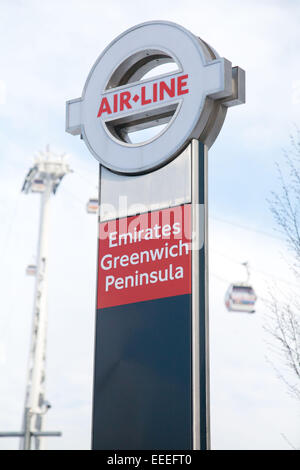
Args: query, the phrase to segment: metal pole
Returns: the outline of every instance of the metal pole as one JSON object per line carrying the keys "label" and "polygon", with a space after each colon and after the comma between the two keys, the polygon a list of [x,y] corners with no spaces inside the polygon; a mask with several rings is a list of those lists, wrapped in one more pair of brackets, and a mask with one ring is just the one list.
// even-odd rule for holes
{"label": "metal pole", "polygon": [[200,361],[199,338],[199,251],[200,235],[199,231],[200,227],[199,185],[199,146],[198,141],[194,140],[191,145],[192,185],[192,232],[193,236],[192,249],[192,397],[193,419],[193,450],[200,450]]}
{"label": "metal pole", "polygon": [[192,170],[192,231],[193,235],[192,258],[192,375],[193,431],[193,450],[208,450],[210,447],[210,415],[209,392],[209,349],[208,318],[208,233],[207,184],[208,166],[207,162],[208,154],[207,146],[201,143],[197,140],[193,140],[191,146]]}
{"label": "metal pole", "polygon": [[43,427],[45,414],[51,406],[45,399],[45,384],[46,370],[45,366],[46,356],[47,306],[47,277],[48,272],[47,259],[49,208],[51,194],[55,195],[58,187],[66,174],[72,172],[69,166],[65,161],[65,155],[58,156],[51,152],[48,145],[45,152],[40,152],[25,178],[22,189],[25,194],[32,192],[41,194],[39,229],[35,275],[36,275],[34,299],[32,331],[28,367],[28,372],[22,430],[18,432],[0,432],[0,437],[21,437],[20,444],[20,450],[31,450],[31,437],[35,439],[35,450],[43,450],[45,437],[58,436],[62,434],[58,431],[44,431]]}
{"label": "metal pole", "polygon": [[[27,388],[25,408],[24,427],[25,435],[22,448],[28,451],[31,447],[31,433],[35,431],[42,431],[44,418],[41,407],[43,406],[45,397],[45,370],[46,348],[47,312],[47,305],[46,301],[47,293],[47,243],[50,196],[53,185],[48,175],[45,179],[45,189],[41,196],[39,232],[37,260],[37,268],[34,301],[32,340],[30,354],[29,375]],[[39,437],[35,437],[35,450],[43,450],[43,440]]]}
{"label": "metal pole", "polygon": [[24,431],[23,446],[23,450],[30,450],[31,446],[31,442],[30,423],[30,411],[27,407],[25,410],[24,425]]}

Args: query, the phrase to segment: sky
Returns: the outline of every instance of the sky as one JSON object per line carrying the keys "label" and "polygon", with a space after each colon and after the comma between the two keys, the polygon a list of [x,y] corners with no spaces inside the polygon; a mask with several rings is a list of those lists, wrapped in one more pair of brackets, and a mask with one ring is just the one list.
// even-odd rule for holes
{"label": "sky", "polygon": [[[229,109],[223,128],[209,153],[209,210],[211,413],[212,448],[217,449],[288,449],[300,446],[300,404],[290,397],[268,362],[269,351],[263,327],[268,289],[289,294],[298,288],[288,266],[291,259],[273,221],[267,200],[279,188],[275,162],[283,164],[283,151],[290,148],[290,135],[294,132],[300,117],[300,64],[297,59],[300,43],[299,27],[300,3],[293,0],[266,0],[154,1],[142,4],[135,0],[127,2],[86,0],[35,1],[2,0],[0,4],[0,203],[0,293],[1,297],[0,332],[0,432],[20,429],[24,401],[32,312],[34,280],[25,276],[26,265],[34,261],[37,239],[39,208],[39,196],[21,194],[22,183],[37,151],[44,150],[48,143],[55,152],[68,154],[73,173],[66,176],[51,203],[48,303],[47,396],[53,407],[47,414],[47,429],[63,431],[62,438],[48,438],[47,449],[90,449],[95,305],[97,226],[96,217],[85,213],[85,202],[97,192],[98,164],[81,140],[65,133],[65,101],[80,96],[90,69],[104,48],[118,35],[135,24],[156,19],[173,21],[182,25],[214,47],[220,55],[246,70],[246,104]],[[228,314],[224,306],[224,295],[229,283],[245,276],[240,263],[249,260],[251,268],[251,280],[258,295],[256,315]],[[0,439],[0,449],[18,449],[17,439]]]}

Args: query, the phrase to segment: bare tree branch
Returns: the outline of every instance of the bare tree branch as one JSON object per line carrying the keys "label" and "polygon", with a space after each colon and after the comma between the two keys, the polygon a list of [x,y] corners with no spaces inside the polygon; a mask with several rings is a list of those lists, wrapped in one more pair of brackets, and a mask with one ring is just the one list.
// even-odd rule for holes
{"label": "bare tree branch", "polygon": [[[299,294],[291,296],[284,301],[279,301],[274,289],[270,294],[270,299],[267,303],[268,313],[264,327],[271,341],[269,350],[277,356],[276,366],[269,360],[278,377],[282,380],[291,395],[300,400],[300,301]],[[272,198],[268,201],[275,221],[280,231],[284,236],[289,250],[293,255],[294,261],[290,265],[299,282],[300,272],[300,129],[296,129],[295,136],[291,136],[291,149],[284,152],[285,164],[284,169],[276,162],[280,190],[272,192]]]}

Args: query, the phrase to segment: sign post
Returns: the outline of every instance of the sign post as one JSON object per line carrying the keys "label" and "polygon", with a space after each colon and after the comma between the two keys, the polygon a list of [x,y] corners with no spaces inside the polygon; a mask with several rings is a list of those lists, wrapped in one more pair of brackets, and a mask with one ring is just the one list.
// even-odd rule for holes
{"label": "sign post", "polygon": [[[93,417],[92,449],[156,449],[175,450],[206,449],[210,448],[209,399],[208,272],[207,195],[207,152],[221,129],[228,107],[244,102],[244,72],[219,56],[212,48],[188,31],[174,23],[155,21],[135,26],[115,39],[99,57],[89,75],[81,98],[67,102],[66,130],[75,136],[79,133],[100,164],[99,183],[99,241]],[[170,70],[163,74],[155,75],[155,67],[170,63]],[[142,141],[135,142],[133,136],[135,131],[144,131]],[[149,138],[146,130],[160,126],[156,135]]]}

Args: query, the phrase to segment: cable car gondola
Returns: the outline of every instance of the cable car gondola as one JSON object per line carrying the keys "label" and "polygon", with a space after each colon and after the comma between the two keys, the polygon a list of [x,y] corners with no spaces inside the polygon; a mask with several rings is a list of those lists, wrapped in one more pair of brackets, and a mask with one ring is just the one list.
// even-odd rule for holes
{"label": "cable car gondola", "polygon": [[87,212],[89,213],[93,213],[93,214],[98,212],[98,206],[99,206],[98,202],[98,198],[92,198],[88,200],[86,207]]}
{"label": "cable car gondola", "polygon": [[26,269],[26,274],[30,276],[35,276],[36,274],[36,265],[30,264],[32,265],[28,265]]}
{"label": "cable car gondola", "polygon": [[31,191],[34,193],[43,193],[45,190],[45,183],[43,179],[34,179],[31,185]]}
{"label": "cable car gondola", "polygon": [[242,263],[245,267],[247,271],[247,282],[239,282],[230,284],[225,295],[225,305],[229,311],[234,312],[234,311],[239,312],[251,313],[255,313],[255,305],[257,297],[253,288],[249,283],[249,279],[250,275],[249,270],[249,266],[247,262]]}

